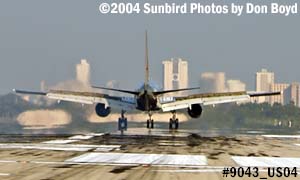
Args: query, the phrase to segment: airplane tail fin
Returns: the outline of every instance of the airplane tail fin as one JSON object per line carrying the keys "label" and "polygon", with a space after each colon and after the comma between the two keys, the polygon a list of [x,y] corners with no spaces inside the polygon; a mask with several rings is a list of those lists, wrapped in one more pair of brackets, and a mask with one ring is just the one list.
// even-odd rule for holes
{"label": "airplane tail fin", "polygon": [[147,30],[145,33],[145,80],[144,84],[145,82],[145,86],[149,84],[149,64],[148,49],[148,45]]}

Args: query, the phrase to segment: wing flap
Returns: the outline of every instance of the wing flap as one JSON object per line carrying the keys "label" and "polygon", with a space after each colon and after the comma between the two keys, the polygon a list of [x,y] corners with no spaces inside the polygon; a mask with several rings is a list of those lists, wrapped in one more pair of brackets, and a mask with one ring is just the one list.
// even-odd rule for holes
{"label": "wing flap", "polygon": [[234,92],[212,93],[203,93],[191,95],[184,97],[176,97],[171,100],[173,101],[165,102],[161,101],[161,107],[164,112],[166,111],[170,111],[187,108],[191,107],[191,105],[196,104],[200,104],[205,106],[208,105],[212,105],[225,103],[238,102],[249,101],[251,96],[252,97],[263,96],[268,96],[279,95],[283,93],[281,92],[251,92],[241,91],[239,92]]}
{"label": "wing flap", "polygon": [[[51,99],[66,101],[81,103],[86,104],[93,104],[97,102],[101,102],[101,104],[103,100],[105,95],[104,94],[89,92],[79,92],[73,91],[55,90],[50,90],[50,91],[46,96]],[[106,102],[104,102],[105,105],[109,104]]]}
{"label": "wing flap", "polygon": [[48,92],[38,92],[19,90],[14,90],[16,93],[32,95],[42,95],[46,96],[50,99],[52,99],[60,101],[66,101],[79,103],[84,104],[92,104],[101,103],[105,104],[106,108],[107,106],[111,106],[114,108],[128,110],[134,110],[136,107],[135,103],[132,99],[131,97],[123,97],[111,96],[106,94],[91,92],[65,91],[67,90],[51,90]]}
{"label": "wing flap", "polygon": [[203,105],[212,105],[225,103],[238,102],[247,101],[251,98],[250,97],[249,95],[239,95],[237,96],[227,96],[212,98],[204,98],[203,101]]}
{"label": "wing flap", "polygon": [[[66,101],[75,102],[85,104],[92,104],[96,102],[96,98],[91,97],[87,96],[77,95],[66,94],[52,93],[47,93],[48,94],[46,96],[50,99],[52,99]],[[102,98],[98,98],[98,102],[101,102]],[[107,104],[106,102],[105,104]]]}
{"label": "wing flap", "polygon": [[135,103],[128,97],[122,97],[110,96],[106,94],[97,93],[93,92],[82,92],[68,91],[64,91],[58,90],[60,91],[54,90],[56,91],[51,90],[47,95],[47,97],[52,99],[68,101],[86,104],[90,104],[101,103],[105,104],[105,108],[106,107],[110,106],[119,109],[130,110],[134,110],[135,108]]}
{"label": "wing flap", "polygon": [[205,106],[208,105],[213,105],[217,104],[235,102],[239,102],[246,101],[250,99],[249,95],[238,95],[234,96],[229,96],[215,97],[211,97],[195,98],[183,100],[176,101],[162,104],[161,107],[163,111],[163,112],[176,110],[183,109],[191,107],[191,105],[196,104],[200,104]]}

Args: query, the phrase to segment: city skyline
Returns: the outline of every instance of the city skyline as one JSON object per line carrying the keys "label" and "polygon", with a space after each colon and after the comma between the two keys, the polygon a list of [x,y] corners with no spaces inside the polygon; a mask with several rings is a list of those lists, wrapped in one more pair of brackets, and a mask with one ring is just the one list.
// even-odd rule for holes
{"label": "city skyline", "polygon": [[[256,82],[256,92],[282,92],[282,94],[277,96],[273,96],[266,98],[259,98],[255,97],[250,99],[251,103],[268,103],[271,105],[278,103],[284,105],[292,103],[300,108],[300,83],[298,82],[289,83],[283,82],[278,83],[275,78],[275,73],[266,69],[262,69],[256,72],[254,78]],[[187,88],[188,80],[188,61],[181,58],[170,58],[170,59],[162,61],[163,71],[163,82],[159,82],[163,85],[163,90],[169,90]],[[203,72],[199,78],[200,92],[233,92],[248,91],[245,83],[238,79],[226,79],[226,72]],[[75,64],[75,77],[70,81],[62,81],[53,86],[54,88],[72,90],[78,91],[91,90],[90,78],[91,74],[90,69],[90,65],[87,59],[81,59],[79,64]],[[120,88],[119,86],[120,82],[116,80],[109,80],[105,86],[109,88]],[[49,90],[46,85],[46,83],[43,79],[40,83],[40,90],[44,92]],[[23,99],[37,103],[40,103],[39,98],[30,99],[30,96],[24,95]],[[168,96],[180,96],[186,93],[169,93]],[[122,96],[120,93],[110,92],[113,95]],[[162,89],[160,88],[156,90]]]}
{"label": "city skyline", "polygon": [[[181,58],[169,58],[171,59],[161,61],[163,69],[162,76],[163,82],[153,82],[161,84],[161,89],[168,90],[184,88],[188,88],[187,84],[189,80],[187,74],[189,74],[188,67],[188,61]],[[198,81],[202,91],[222,92],[226,92],[245,91],[249,90],[244,82],[236,78],[228,79],[225,72],[202,72]],[[275,79],[275,73],[264,68],[255,73],[256,89],[257,92],[266,91],[283,91],[293,84],[299,84],[298,82],[286,83],[278,83]],[[81,59],[79,64],[75,64],[75,78],[72,78],[86,86],[90,86],[90,80],[91,74],[90,69],[91,65],[87,59]],[[117,80],[110,80],[105,83],[105,87],[112,88],[119,88],[120,82]],[[262,102],[276,102],[280,102],[284,101],[279,97],[275,97],[270,99],[264,99]],[[46,89],[46,83],[44,79],[40,83],[40,90],[44,91]]]}
{"label": "city skyline", "polygon": [[300,26],[299,15],[286,17],[282,16],[247,16],[237,17],[229,15],[223,16],[188,15],[182,16],[151,16],[141,15],[135,16],[101,15],[98,10],[99,1],[93,0],[86,2],[67,0],[58,4],[54,1],[40,2],[29,0],[25,2],[19,2],[17,7],[13,1],[0,1],[0,18],[1,22],[0,37],[0,83],[0,94],[9,93],[14,88],[23,87],[27,89],[39,89],[40,80],[45,80],[48,85],[73,78],[73,71],[72,66],[82,58],[88,59],[91,65],[91,71],[93,75],[91,79],[91,84],[102,85],[112,79],[120,81],[120,87],[129,89],[136,88],[136,82],[143,82],[144,50],[144,31],[148,30],[150,69],[152,81],[161,83],[161,60],[173,57],[179,57],[189,60],[189,73],[190,81],[189,86],[198,86],[198,77],[201,72],[225,72],[228,79],[237,78],[246,83],[248,88],[254,90],[254,81],[252,77],[255,72],[262,68],[270,69],[278,74],[278,81],[291,83],[300,81],[298,70],[300,66],[298,49],[300,40]]}

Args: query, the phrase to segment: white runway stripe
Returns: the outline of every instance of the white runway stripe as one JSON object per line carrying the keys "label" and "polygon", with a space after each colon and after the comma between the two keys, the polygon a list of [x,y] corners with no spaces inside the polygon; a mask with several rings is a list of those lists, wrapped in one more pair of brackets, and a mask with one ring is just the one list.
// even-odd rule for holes
{"label": "white runway stripe", "polygon": [[7,173],[0,173],[0,176],[9,176],[11,174]]}
{"label": "white runway stripe", "polygon": [[84,162],[89,163],[96,163],[119,164],[136,164],[141,165],[139,164],[156,165],[161,165],[184,166],[202,166],[207,165],[207,160],[205,156],[197,155],[181,155],[159,154],[145,154],[125,153],[86,153],[88,154],[84,154],[77,157],[66,160],[66,162],[75,162],[75,163],[79,162],[84,163]]}
{"label": "white runway stripe", "polygon": [[20,143],[9,143],[5,144],[0,144],[0,149],[30,149],[49,150],[69,151],[88,151],[94,149],[98,150],[96,151],[101,151],[101,149],[106,152],[109,151],[120,148],[120,145],[93,145],[73,144],[38,144]]}
{"label": "white runway stripe", "polygon": [[77,135],[70,137],[67,139],[74,140],[87,140],[92,138],[95,136],[89,135]]}
{"label": "white runway stripe", "polygon": [[94,136],[95,138],[95,136],[99,137],[105,135],[107,133],[88,133],[90,134],[86,134],[86,136]]}
{"label": "white runway stripe", "polygon": [[245,133],[252,134],[261,134],[266,132],[263,131],[248,131]]}
{"label": "white runway stripe", "polygon": [[70,139],[65,140],[61,139],[56,139],[58,140],[52,140],[43,142],[41,143],[48,144],[66,144],[79,141],[80,140]]}
{"label": "white runway stripe", "polygon": [[237,156],[233,156],[232,158],[239,166],[243,166],[247,167],[249,166],[254,167],[300,167],[300,158],[291,158],[273,157],[249,157]]}
{"label": "white runway stripe", "polygon": [[300,138],[300,135],[262,135],[263,137],[274,138]]}
{"label": "white runway stripe", "polygon": [[[164,169],[154,170],[152,171],[163,172],[168,172],[183,173],[210,172],[220,172],[225,168],[222,166],[178,166],[156,165],[154,166],[163,167],[173,167],[177,169]],[[118,166],[128,166],[128,164],[119,164],[95,163],[87,163],[77,162],[73,162],[63,161],[65,162],[57,161],[27,161],[7,160],[0,160],[0,163],[18,163],[24,165],[24,163],[33,164],[41,164],[60,165],[82,165],[82,166],[86,165],[103,166],[101,165]],[[182,168],[180,167],[185,167],[185,169],[179,169],[177,168]],[[135,165],[139,166],[142,164],[137,164]]]}

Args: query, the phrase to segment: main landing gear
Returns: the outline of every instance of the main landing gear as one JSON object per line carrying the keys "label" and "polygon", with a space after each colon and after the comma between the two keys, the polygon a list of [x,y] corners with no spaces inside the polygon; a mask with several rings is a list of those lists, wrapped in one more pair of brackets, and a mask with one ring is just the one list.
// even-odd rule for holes
{"label": "main landing gear", "polygon": [[147,119],[147,128],[149,129],[153,129],[154,127],[154,120],[152,118],[152,113],[150,112],[147,114],[149,115],[149,119]]}
{"label": "main landing gear", "polygon": [[179,121],[177,117],[176,116],[176,111],[172,111],[172,117],[170,119],[169,124],[169,128],[170,130],[175,129],[177,130],[179,126]]}
{"label": "main landing gear", "polygon": [[121,116],[118,120],[118,130],[122,132],[120,133],[123,134],[123,132],[127,130],[127,119],[124,114],[125,114],[126,111],[124,110],[121,111]]}

